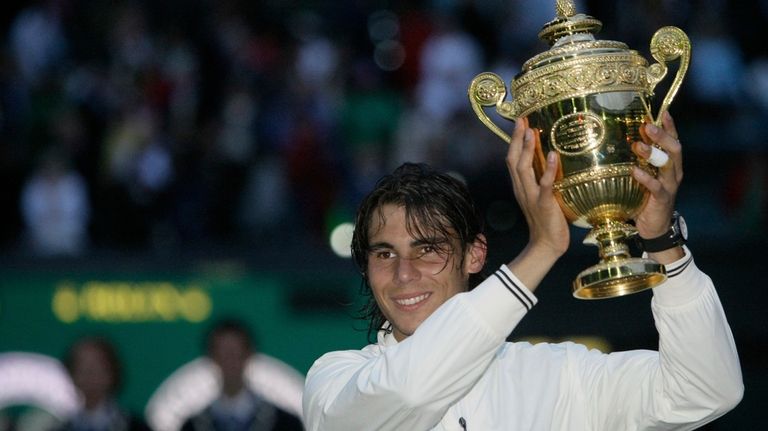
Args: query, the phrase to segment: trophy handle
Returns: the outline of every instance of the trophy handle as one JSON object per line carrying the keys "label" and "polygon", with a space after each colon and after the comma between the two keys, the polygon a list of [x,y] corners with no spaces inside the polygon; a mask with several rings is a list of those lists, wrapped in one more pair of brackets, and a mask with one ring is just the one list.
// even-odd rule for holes
{"label": "trophy handle", "polygon": [[664,78],[667,72],[666,62],[669,62],[679,58],[680,62],[678,70],[674,79],[662,103],[654,124],[660,125],[662,116],[668,108],[680,87],[690,62],[691,48],[690,40],[682,30],[673,26],[668,26],[660,29],[653,35],[650,46],[651,55],[659,62],[650,66],[648,70],[648,77],[651,90]]}
{"label": "trophy handle", "polygon": [[513,121],[516,117],[512,104],[508,102],[504,102],[506,95],[506,87],[502,79],[496,74],[489,72],[485,72],[476,76],[472,81],[468,90],[468,94],[471,105],[476,115],[484,125],[492,131],[503,140],[508,143],[511,141],[511,136],[504,131],[491,120],[484,111],[484,107],[495,106],[498,113],[504,117]]}

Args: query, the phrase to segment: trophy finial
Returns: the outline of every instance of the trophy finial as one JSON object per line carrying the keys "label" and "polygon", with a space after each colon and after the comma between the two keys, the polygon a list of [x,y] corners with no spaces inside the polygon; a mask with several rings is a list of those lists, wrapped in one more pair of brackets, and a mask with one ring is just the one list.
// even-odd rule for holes
{"label": "trophy finial", "polygon": [[557,17],[562,18],[567,18],[575,15],[575,1],[571,0],[557,0],[556,5]]}
{"label": "trophy finial", "polygon": [[[565,38],[566,36],[583,35],[587,38],[594,39],[593,35],[600,31],[602,27],[602,23],[593,17],[576,12],[575,4],[574,0],[556,0],[556,16],[554,20],[546,24],[539,33],[539,38],[549,43],[550,46],[554,45],[561,39]],[[578,37],[574,40],[584,40],[584,37]]]}

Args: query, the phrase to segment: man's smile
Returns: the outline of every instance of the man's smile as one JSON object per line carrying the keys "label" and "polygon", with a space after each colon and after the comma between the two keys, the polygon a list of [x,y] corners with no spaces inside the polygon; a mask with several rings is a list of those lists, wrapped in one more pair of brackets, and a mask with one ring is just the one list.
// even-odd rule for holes
{"label": "man's smile", "polygon": [[431,293],[426,293],[406,298],[397,298],[392,300],[402,307],[406,307],[411,308],[419,304],[430,296],[431,296]]}

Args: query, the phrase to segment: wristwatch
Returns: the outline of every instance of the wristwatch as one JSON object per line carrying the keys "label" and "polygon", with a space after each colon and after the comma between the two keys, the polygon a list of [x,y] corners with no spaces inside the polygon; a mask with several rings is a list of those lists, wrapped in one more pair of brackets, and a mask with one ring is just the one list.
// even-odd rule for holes
{"label": "wristwatch", "polygon": [[676,210],[673,214],[671,225],[668,231],[659,237],[648,239],[643,238],[639,235],[636,236],[638,246],[642,251],[651,253],[664,251],[685,244],[688,238],[688,232],[686,222],[682,216]]}

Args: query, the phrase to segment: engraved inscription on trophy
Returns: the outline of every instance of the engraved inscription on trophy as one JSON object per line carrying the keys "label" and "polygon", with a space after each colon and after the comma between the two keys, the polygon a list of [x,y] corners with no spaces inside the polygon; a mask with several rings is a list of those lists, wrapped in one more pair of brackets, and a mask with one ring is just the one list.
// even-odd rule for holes
{"label": "engraved inscription on trophy", "polygon": [[601,119],[592,113],[586,112],[580,112],[566,115],[560,118],[553,124],[550,139],[553,146],[559,153],[571,156],[583,154],[597,148],[602,144],[604,137],[604,128]]}

